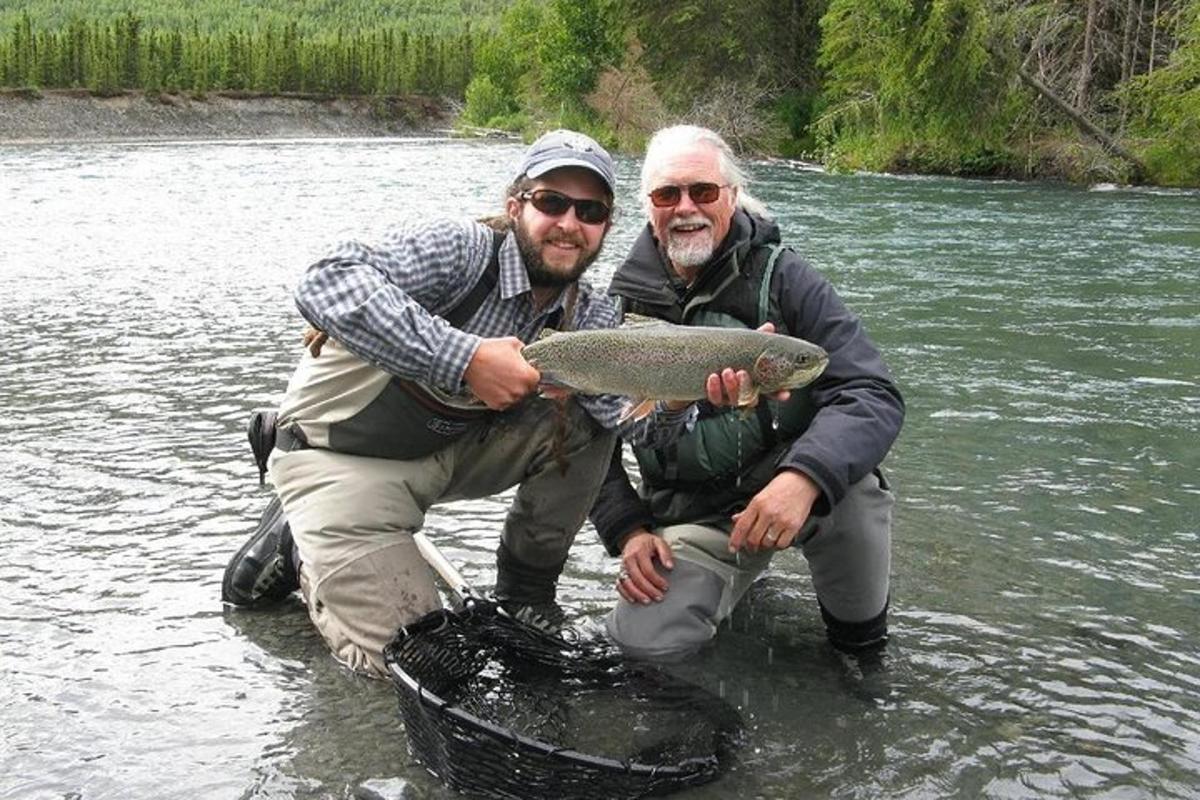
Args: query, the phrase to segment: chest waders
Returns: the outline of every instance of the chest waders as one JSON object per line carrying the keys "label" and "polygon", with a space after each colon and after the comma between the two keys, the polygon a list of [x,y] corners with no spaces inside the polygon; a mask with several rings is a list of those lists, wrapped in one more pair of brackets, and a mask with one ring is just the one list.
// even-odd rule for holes
{"label": "chest waders", "polygon": [[[707,516],[724,515],[753,495],[774,477],[777,459],[810,423],[814,410],[808,388],[795,389],[784,404],[764,396],[751,412],[730,408],[714,409],[705,405],[693,430],[671,445],[661,448],[634,448],[643,481],[643,494],[648,498],[656,521],[662,525],[694,521]],[[711,291],[689,299],[682,314],[685,325],[743,328],[756,328],[768,321],[775,321],[777,332],[787,334],[780,322],[781,316],[770,294],[771,277],[783,246],[776,245],[751,254],[751,263],[744,275],[732,263],[729,274]]]}

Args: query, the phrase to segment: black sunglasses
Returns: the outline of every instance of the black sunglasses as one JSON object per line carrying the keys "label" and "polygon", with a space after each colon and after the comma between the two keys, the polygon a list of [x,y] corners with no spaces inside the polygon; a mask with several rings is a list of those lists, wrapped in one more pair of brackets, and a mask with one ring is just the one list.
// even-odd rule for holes
{"label": "black sunglasses", "polygon": [[698,205],[712,203],[718,199],[721,189],[729,186],[706,182],[699,182],[682,187],[677,185],[666,185],[658,187],[648,193],[652,204],[657,207],[669,207],[677,205],[681,201],[683,192],[685,189],[692,202]]}
{"label": "black sunglasses", "polygon": [[579,221],[586,224],[601,224],[608,220],[612,209],[600,200],[574,198],[551,189],[538,189],[523,192],[519,195],[520,199],[529,201],[538,211],[549,216],[556,217],[566,214],[574,206],[576,216]]}

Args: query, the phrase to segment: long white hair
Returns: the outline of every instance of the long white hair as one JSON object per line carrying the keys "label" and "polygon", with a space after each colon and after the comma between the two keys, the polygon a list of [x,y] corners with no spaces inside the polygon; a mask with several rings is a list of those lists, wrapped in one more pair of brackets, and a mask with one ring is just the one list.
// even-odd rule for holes
{"label": "long white hair", "polygon": [[730,147],[718,133],[709,129],[693,125],[681,124],[661,129],[654,134],[647,146],[641,172],[641,198],[643,206],[648,214],[651,207],[648,194],[654,187],[649,184],[650,178],[657,170],[663,161],[675,152],[701,144],[711,147],[717,152],[719,169],[724,183],[737,188],[737,206],[749,213],[768,218],[772,216],[766,206],[747,190],[748,177],[739,164]]}

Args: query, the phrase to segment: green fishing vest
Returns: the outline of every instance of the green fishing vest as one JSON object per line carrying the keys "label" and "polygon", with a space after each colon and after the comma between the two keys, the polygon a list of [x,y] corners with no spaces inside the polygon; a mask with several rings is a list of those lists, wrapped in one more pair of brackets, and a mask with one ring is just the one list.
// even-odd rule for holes
{"label": "green fishing vest", "polygon": [[[793,439],[807,428],[815,411],[808,386],[794,391],[786,403],[763,397],[756,408],[749,412],[731,408],[712,409],[713,413],[702,414],[694,429],[666,448],[634,447],[634,453],[641,470],[643,492],[650,500],[656,519],[661,523],[686,520],[710,511],[724,510],[761,489],[775,475],[776,461]],[[770,293],[771,279],[782,245],[753,249],[745,271],[739,270],[735,254],[725,266],[725,274],[710,291],[702,291],[687,300],[683,313],[684,325],[755,328],[767,321],[774,321],[778,333],[786,333],[779,310]],[[636,312],[639,304],[630,302],[629,309]]]}

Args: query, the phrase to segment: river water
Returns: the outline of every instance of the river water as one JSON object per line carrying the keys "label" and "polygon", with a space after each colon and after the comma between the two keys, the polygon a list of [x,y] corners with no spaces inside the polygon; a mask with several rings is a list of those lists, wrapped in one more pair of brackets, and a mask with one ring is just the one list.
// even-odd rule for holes
{"label": "river water", "polygon": [[[784,161],[751,165],[759,194],[775,209],[787,240],[831,277],[883,348],[909,404],[907,424],[886,465],[897,491],[891,643],[882,664],[861,666],[827,648],[802,558],[787,553],[696,669],[741,710],[750,730],[731,774],[682,796],[700,798],[1200,797],[1200,194],[1172,191],[821,174]],[[301,325],[289,289],[325,244],[348,232],[369,235],[411,215],[482,215],[495,210],[520,146],[431,139],[0,146],[0,473],[0,743],[0,798],[450,798],[409,756],[389,685],[349,676],[327,655],[298,602],[255,614],[221,607],[220,573],[266,503],[242,432],[249,410],[276,402],[295,362]],[[428,531],[475,584],[489,587],[504,498],[447,506],[429,517]],[[580,625],[593,624],[611,602],[616,566],[586,528],[571,556],[559,595]],[[622,211],[593,280],[602,286],[639,229],[635,161],[620,161]]]}

